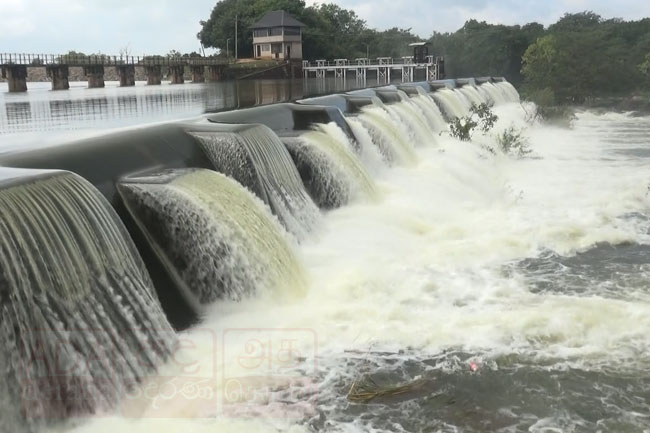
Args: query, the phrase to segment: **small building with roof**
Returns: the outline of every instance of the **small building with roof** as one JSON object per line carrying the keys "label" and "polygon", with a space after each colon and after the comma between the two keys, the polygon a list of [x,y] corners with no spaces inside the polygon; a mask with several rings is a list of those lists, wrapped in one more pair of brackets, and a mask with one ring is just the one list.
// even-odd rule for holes
{"label": "small building with roof", "polygon": [[426,63],[429,56],[428,43],[426,42],[415,42],[408,45],[408,46],[413,48],[413,58],[415,63]]}
{"label": "small building with roof", "polygon": [[270,11],[251,27],[253,31],[253,57],[256,59],[270,59],[285,60],[294,59],[298,60],[302,59],[302,29],[305,25],[284,11]]}

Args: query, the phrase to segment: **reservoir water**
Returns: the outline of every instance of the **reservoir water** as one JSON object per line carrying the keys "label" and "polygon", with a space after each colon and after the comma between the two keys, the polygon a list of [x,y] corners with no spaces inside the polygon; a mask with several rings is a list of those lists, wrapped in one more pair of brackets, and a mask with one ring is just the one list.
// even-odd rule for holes
{"label": "reservoir water", "polygon": [[[280,232],[285,240],[277,267],[273,283],[285,287],[261,291],[237,301],[222,300],[207,307],[200,324],[179,334],[183,348],[155,374],[127,394],[117,409],[50,425],[51,432],[313,432],[650,432],[650,117],[631,113],[578,111],[571,129],[550,126],[531,119],[532,104],[521,103],[511,87],[488,84],[469,91],[447,90],[414,102],[407,99],[392,105],[376,104],[346,118],[359,144],[352,147],[334,124],[322,125],[301,137],[323,163],[347,182],[348,205],[321,212],[320,221],[300,240],[273,220],[273,243],[266,242],[258,224],[254,239],[266,259]],[[14,145],[46,139],[52,130],[74,137],[76,132],[195,116],[204,112],[240,107],[243,100],[255,103],[294,99],[318,92],[298,81],[278,84],[252,83],[252,94],[232,84],[129,89],[79,90],[0,96],[0,139]],[[492,109],[499,119],[493,131],[465,143],[450,137],[439,112],[465,114],[470,99],[497,102]],[[210,176],[189,174],[164,187],[207,208]],[[523,159],[487,150],[508,127],[520,129],[530,144],[531,154]],[[286,264],[300,268],[300,290],[295,289]],[[243,213],[270,211],[248,198]]]}
{"label": "reservoir water", "polygon": [[106,81],[106,88],[88,89],[86,82],[71,82],[68,91],[51,91],[51,82],[36,82],[28,84],[28,93],[9,94],[7,82],[0,82],[0,139],[5,143],[17,144],[38,141],[54,142],[100,130],[194,117],[200,114],[293,100],[315,95],[355,89],[361,86],[354,80],[344,82],[331,80],[251,80],[173,85],[166,82],[159,86],[147,86],[145,82],[136,82],[135,87],[119,87],[119,82]]}

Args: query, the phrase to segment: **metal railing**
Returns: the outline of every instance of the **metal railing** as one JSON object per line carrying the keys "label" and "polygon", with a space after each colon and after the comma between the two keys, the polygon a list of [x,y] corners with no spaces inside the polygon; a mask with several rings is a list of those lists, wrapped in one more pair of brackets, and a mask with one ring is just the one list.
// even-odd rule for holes
{"label": "metal railing", "polygon": [[375,59],[359,58],[353,60],[343,59],[335,59],[330,61],[322,59],[313,62],[303,61],[303,68],[324,68],[349,67],[351,68],[359,66],[370,67],[379,67],[394,66],[398,67],[404,65],[431,65],[435,64],[436,56],[427,56],[425,62],[426,63],[416,63],[413,56],[406,56],[398,58],[384,57],[379,57]]}
{"label": "metal railing", "polygon": [[53,66],[169,66],[201,66],[220,65],[229,63],[230,60],[213,57],[183,57],[154,55],[132,56],[114,56],[99,54],[88,55],[78,54],[33,54],[11,53],[0,53],[0,66],[10,66],[15,65],[32,67]]}

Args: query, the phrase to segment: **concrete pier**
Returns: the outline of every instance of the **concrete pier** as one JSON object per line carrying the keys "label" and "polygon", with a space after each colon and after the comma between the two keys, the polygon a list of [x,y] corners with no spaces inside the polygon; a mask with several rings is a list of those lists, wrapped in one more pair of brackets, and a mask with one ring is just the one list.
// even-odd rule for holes
{"label": "concrete pier", "polygon": [[183,84],[184,82],[184,67],[185,66],[182,65],[178,66],[170,66],[169,69],[169,74],[170,84]]}
{"label": "concrete pier", "polygon": [[205,82],[205,67],[203,66],[192,66],[190,67],[192,79],[193,84],[194,83],[201,83]]}
{"label": "concrete pier", "polygon": [[135,65],[120,65],[115,67],[116,68],[120,78],[120,87],[127,87],[135,85]]}
{"label": "concrete pier", "polygon": [[207,66],[207,80],[211,82],[221,81],[222,77],[222,72],[225,66],[221,65],[209,65],[211,66]]}
{"label": "concrete pier", "polygon": [[69,69],[67,65],[54,65],[46,67],[46,72],[47,76],[51,79],[52,85],[52,90],[65,90],[69,89]]}
{"label": "concrete pier", "polygon": [[92,66],[88,66],[84,67],[84,72],[88,79],[88,88],[101,88],[105,87],[104,80],[104,66],[100,65],[94,65]]}
{"label": "concrete pier", "polygon": [[26,77],[27,79],[27,67],[23,65],[12,65],[3,67],[2,74],[7,79],[8,83],[9,92],[26,92],[27,90]]}
{"label": "concrete pier", "polygon": [[147,76],[147,85],[161,85],[161,79],[162,75],[161,70],[161,66],[157,65],[150,66],[145,66],[145,72]]}
{"label": "concrete pier", "polygon": [[[190,57],[171,57],[159,55],[127,56],[122,54],[118,56],[99,54],[94,55],[74,54],[41,54],[7,53],[0,52],[0,73],[3,79],[8,81],[9,92],[27,92],[28,73],[35,69],[45,72],[52,83],[52,90],[70,89],[70,68],[82,68],[88,82],[88,88],[103,88],[105,84],[105,68],[114,68],[120,81],[120,86],[135,86],[136,73],[144,70],[148,85],[160,85],[165,73],[165,80],[168,74],[171,84],[183,84],[186,78],[191,78],[193,82],[219,81],[232,74],[226,72],[230,63],[227,59],[194,55]],[[189,68],[187,77],[184,75],[185,67]]]}

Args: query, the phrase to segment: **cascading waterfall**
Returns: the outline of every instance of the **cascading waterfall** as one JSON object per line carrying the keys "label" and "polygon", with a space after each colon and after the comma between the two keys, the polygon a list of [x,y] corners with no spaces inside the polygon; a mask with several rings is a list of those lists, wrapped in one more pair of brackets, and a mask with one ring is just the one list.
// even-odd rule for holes
{"label": "cascading waterfall", "polygon": [[439,103],[447,118],[448,119],[459,118],[465,116],[469,111],[469,106],[466,105],[464,101],[459,98],[458,93],[453,90],[447,88],[443,88],[436,91],[433,95],[434,99]]}
{"label": "cascading waterfall", "polygon": [[[169,389],[136,388],[156,398],[142,397],[142,419],[114,415],[74,427],[75,432],[160,432],[410,431],[598,431],[647,431],[650,298],[647,288],[650,252],[650,202],[647,194],[650,118],[617,114],[578,113],[577,126],[569,132],[536,124],[525,129],[537,157],[520,160],[481,150],[481,142],[463,142],[443,133],[435,138],[438,146],[414,147],[406,130],[417,126],[404,119],[417,109],[419,134],[440,132],[438,102],[448,118],[456,106],[460,116],[467,115],[467,100],[494,102],[499,126],[524,124],[526,115],[508,83],[489,83],[421,95],[392,104],[370,106],[345,118],[357,141],[353,141],[335,124],[320,124],[301,136],[282,137],[295,160],[297,145],[335,195],[352,197],[350,205],[324,214],[319,234],[296,245],[269,196],[294,197],[282,190],[284,168],[274,166],[277,157],[255,152],[284,152],[272,138],[241,138],[249,127],[233,127],[232,133],[196,133],[223,174],[203,169],[173,169],[119,180],[118,189],[130,215],[187,290],[187,295],[204,313],[202,325],[182,334],[194,347],[192,366],[211,374],[199,378],[208,395],[168,395]],[[54,259],[71,266],[85,259],[106,274],[139,266],[115,261],[131,261],[130,244],[117,234],[87,253],[86,247],[72,248],[52,234],[67,229],[74,240],[114,233],[85,208],[88,198],[63,207],[70,200],[57,185],[53,193],[41,194],[40,178],[15,193],[34,187],[31,198],[17,208],[11,187],[0,191],[0,237],[9,238],[16,230],[4,221],[26,224],[24,241],[43,252],[18,255],[10,242],[0,248],[0,252],[28,270],[0,275],[2,284],[9,276],[56,286],[56,308],[38,310],[37,319],[67,306],[59,298],[75,299],[88,293],[76,280],[86,272],[66,274],[43,265]],[[401,163],[400,152],[412,153],[417,165],[386,170],[379,151]],[[92,215],[84,220],[63,217],[54,225],[43,225],[59,212]],[[377,175],[382,199],[368,204]],[[3,298],[3,336],[16,328],[6,325],[7,303]],[[82,312],[101,317],[97,301]],[[108,265],[96,266],[99,254],[109,254]],[[138,336],[148,335],[149,328],[138,321]],[[83,341],[83,345],[104,348],[104,341]],[[15,344],[6,344],[6,354],[16,355]],[[39,296],[21,298],[21,302],[40,302]]]}
{"label": "cascading waterfall", "polygon": [[289,298],[300,296],[306,289],[306,278],[283,229],[264,204],[242,185],[220,173],[202,169],[177,169],[151,175],[125,179],[119,185],[119,189],[129,210],[161,258],[173,272],[186,299],[198,312],[204,311],[206,306],[217,300],[239,300],[255,294],[278,296]]}
{"label": "cascading waterfall", "polygon": [[461,93],[474,105],[479,105],[486,102],[485,98],[480,95],[476,88],[472,85],[468,84],[457,90]]}
{"label": "cascading waterfall", "polygon": [[[22,413],[20,421],[39,423],[48,419],[96,413],[111,409],[126,391],[158,367],[174,350],[176,338],[162,311],[145,267],[125,228],[110,205],[90,183],[70,172],[3,169],[18,180],[9,180],[0,191],[0,279],[2,354],[0,358],[0,370],[4,372],[3,400]],[[19,427],[11,426],[4,406],[3,425],[16,432]]]}
{"label": "cascading waterfall", "polygon": [[378,146],[373,141],[371,135],[360,120],[354,117],[347,117],[346,121],[356,140],[358,147],[358,155],[361,162],[369,173],[375,175],[379,174],[386,166],[381,152]]}
{"label": "cascading waterfall", "polygon": [[466,107],[468,113],[472,105],[472,101],[462,92],[457,88],[456,87],[453,91],[457,98],[461,103],[464,107]]}
{"label": "cascading waterfall", "polygon": [[382,106],[370,105],[363,107],[358,117],[361,122],[368,130],[374,142],[380,150],[386,160],[390,163],[409,164],[413,164],[417,161],[417,157],[413,147],[408,141],[408,132],[398,119],[394,119]]}
{"label": "cascading waterfall", "polygon": [[230,176],[251,190],[267,203],[289,231],[301,240],[317,225],[320,218],[319,210],[306,192],[296,168],[286,148],[274,132],[264,125],[247,125],[231,133],[192,133],[200,142],[217,170]]}
{"label": "cascading waterfall", "polygon": [[431,143],[435,138],[435,132],[430,126],[424,114],[411,100],[403,91],[398,91],[401,101],[395,104],[384,106],[386,110],[406,125],[409,132],[416,145],[420,146]]}
{"label": "cascading waterfall", "polygon": [[491,94],[486,90],[485,83],[480,85],[476,88],[479,93],[486,102],[487,103],[492,106],[496,104],[496,102]]}
{"label": "cascading waterfall", "polygon": [[520,95],[512,84],[506,81],[498,82],[495,84],[497,88],[501,89],[506,96],[506,102],[520,102]]}
{"label": "cascading waterfall", "polygon": [[430,128],[434,132],[440,132],[447,129],[447,124],[445,121],[439,108],[434,101],[422,88],[418,87],[418,90],[420,94],[411,98],[412,102],[419,108],[426,118]]}
{"label": "cascading waterfall", "polygon": [[494,84],[488,82],[481,85],[481,88],[485,90],[494,104],[502,104],[508,102],[506,96],[501,89],[495,86]]}
{"label": "cascading waterfall", "polygon": [[340,127],[332,122],[328,124],[319,124],[315,126],[314,130],[306,133],[297,139],[285,141],[300,171],[309,170],[309,179],[305,182],[308,190],[315,201],[321,208],[331,208],[338,207],[355,199],[377,200],[378,192],[373,180],[355,153],[348,138]]}

